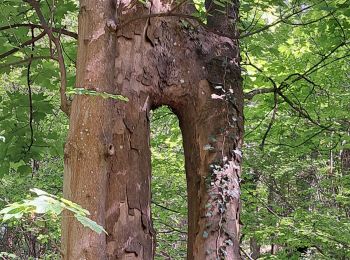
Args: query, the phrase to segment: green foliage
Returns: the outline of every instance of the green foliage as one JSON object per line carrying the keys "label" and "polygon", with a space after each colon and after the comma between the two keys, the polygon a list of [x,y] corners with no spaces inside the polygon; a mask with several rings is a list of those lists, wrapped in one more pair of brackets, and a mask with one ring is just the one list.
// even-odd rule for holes
{"label": "green foliage", "polygon": [[103,232],[107,234],[103,227],[98,224],[87,217],[90,213],[77,204],[68,200],[53,195],[43,191],[35,188],[30,190],[32,192],[36,194],[37,196],[31,199],[27,199],[22,202],[16,202],[9,205],[0,211],[0,218],[3,223],[8,222],[12,220],[20,220],[36,214],[43,216],[47,218],[55,219],[61,214],[64,209],[72,213],[77,220],[84,226],[94,231],[99,234]]}
{"label": "green foliage", "polygon": [[[34,217],[24,218],[20,221],[15,220],[8,223],[0,224],[0,251],[3,251],[15,254],[20,259],[29,259],[37,257],[44,259],[60,259],[59,245],[60,243],[60,222],[58,217],[49,217],[38,215],[32,215]],[[2,189],[0,189],[0,208],[2,209],[12,202],[21,201],[28,198],[28,194],[22,191],[27,191],[34,186],[46,190],[51,194],[61,196],[62,186],[62,159],[59,157],[51,157],[48,153],[45,160],[35,161],[31,162],[32,170],[29,174],[20,174],[12,169],[10,174],[4,176],[1,180]],[[36,248],[35,252],[30,248]]]}
{"label": "green foliage", "polygon": [[[245,105],[244,170],[242,177],[242,248],[250,253],[249,243],[253,240],[260,246],[261,259],[349,259],[350,233],[350,170],[344,166],[344,151],[350,148],[349,132],[350,76],[349,50],[350,6],[349,1],[283,0],[240,0],[241,51],[245,94],[258,89],[279,88],[282,94],[275,97],[273,91],[257,95],[247,100]],[[0,226],[0,258],[29,259],[60,259],[58,245],[60,239],[59,214],[64,209],[71,210],[81,224],[101,233],[101,228],[87,218],[87,212],[76,205],[62,199],[63,146],[68,126],[67,118],[59,110],[59,90],[60,76],[57,62],[51,59],[50,45],[46,36],[36,41],[34,51],[31,45],[26,45],[0,60],[0,184],[0,207],[4,208],[9,202],[20,201],[2,210],[2,218],[14,220]],[[160,108],[152,113],[152,211],[154,227],[157,232],[157,259],[184,259],[186,255],[187,200],[181,135],[176,117],[166,108]],[[0,31],[0,55],[12,50],[31,39],[31,27],[13,27],[14,24],[40,24],[37,15],[21,0],[3,0],[0,5],[0,27],[11,27]],[[73,32],[77,31],[78,0],[57,0],[54,9],[51,1],[41,1],[40,6],[47,21],[56,29],[64,28]],[[74,38],[55,32],[56,36],[60,35],[67,71],[68,95],[81,94],[127,101],[123,96],[73,88],[75,81],[75,60],[77,43]],[[32,104],[29,103],[27,80],[28,59],[32,53],[34,58],[31,65]],[[195,1],[196,11],[195,16],[206,22],[207,14],[203,1]],[[47,190],[48,194],[37,191],[37,197],[27,198],[22,192],[33,187]],[[214,2],[219,9],[228,4],[227,0],[219,0]],[[29,124],[30,104],[33,110],[32,131]],[[35,37],[41,33],[42,29],[34,28]],[[271,244],[280,248],[271,254]],[[189,26],[189,21],[183,20],[182,25]],[[303,254],[297,250],[307,248]],[[30,248],[38,248],[36,253]]]}
{"label": "green foliage", "polygon": [[15,255],[10,253],[4,252],[0,252],[0,257],[3,259],[15,259],[18,257]]}
{"label": "green foliage", "polygon": [[[348,143],[349,119],[347,111],[349,102],[349,82],[348,41],[346,37],[349,32],[348,5],[343,1],[305,1],[301,3],[297,1],[274,1],[252,4],[252,1],[243,1],[242,5],[243,27],[244,33],[253,33],[241,42],[244,68],[244,88],[246,93],[252,90],[279,87],[287,99],[278,94],[276,116],[272,119],[275,103],[274,92],[257,95],[247,102],[245,110],[246,129],[244,170],[242,191],[243,207],[242,217],[244,238],[242,246],[249,250],[249,241],[252,237],[261,247],[262,259],[298,259],[302,255],[297,249],[306,248],[307,252],[302,259],[349,259],[348,249],[350,242],[350,238],[343,233],[349,233],[349,205],[345,195],[350,190],[347,182],[348,176],[342,165],[341,153]],[[280,246],[278,252],[273,255],[269,252],[271,243]],[[285,20],[280,19],[282,13],[284,17],[305,8],[309,8]],[[279,23],[256,34],[254,32],[280,20]],[[248,27],[256,22],[255,28]]]}
{"label": "green foliage", "polygon": [[156,259],[172,258],[175,259],[182,259],[186,258],[187,227],[187,202],[186,179],[184,169],[184,160],[181,134],[176,116],[166,107],[161,107],[152,113],[151,120],[152,173],[152,212],[153,224],[157,234],[157,242]]}

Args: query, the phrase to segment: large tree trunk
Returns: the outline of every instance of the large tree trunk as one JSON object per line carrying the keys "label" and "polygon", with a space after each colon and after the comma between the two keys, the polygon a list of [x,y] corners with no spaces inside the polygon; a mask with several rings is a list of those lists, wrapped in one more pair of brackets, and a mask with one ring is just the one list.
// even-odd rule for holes
{"label": "large tree trunk", "polygon": [[[90,96],[79,96],[74,98],[71,112],[70,131],[65,150],[65,167],[64,192],[66,197],[88,209],[92,214],[92,218],[105,227],[109,235],[98,235],[82,227],[68,215],[63,222],[63,251],[65,259],[152,259],[154,254],[154,237],[150,209],[150,186],[149,111],[163,105],[169,105],[179,118],[184,142],[188,194],[189,220],[188,259],[240,259],[239,248],[239,184],[243,119],[242,110],[243,95],[241,85],[238,44],[230,39],[200,28],[194,30],[184,28],[178,17],[156,17],[149,19],[135,19],[143,14],[166,12],[172,7],[154,0],[148,9],[138,4],[132,8],[121,7],[117,32],[111,32],[113,15],[112,1],[87,0],[80,8],[77,86],[98,91],[121,94],[129,98],[127,103]],[[184,12],[188,7],[184,4],[179,10]],[[232,9],[237,18],[237,6]]]}

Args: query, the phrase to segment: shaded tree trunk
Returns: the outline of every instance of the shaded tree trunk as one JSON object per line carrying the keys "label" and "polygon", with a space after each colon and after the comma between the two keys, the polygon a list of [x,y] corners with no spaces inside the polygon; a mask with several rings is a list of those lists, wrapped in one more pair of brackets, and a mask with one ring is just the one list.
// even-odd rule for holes
{"label": "shaded tree trunk", "polygon": [[261,247],[262,246],[258,244],[256,239],[253,237],[251,237],[250,240],[250,244],[251,258],[254,259],[258,259],[260,257],[261,253],[260,254]]}
{"label": "shaded tree trunk", "polygon": [[[68,215],[64,218],[62,239],[64,259],[152,259],[154,254],[154,236],[150,208],[150,189],[151,167],[149,140],[150,136],[148,115],[151,110],[163,105],[169,105],[179,118],[184,141],[186,176],[187,176],[189,221],[188,259],[240,259],[239,246],[239,183],[243,126],[243,95],[241,84],[238,43],[213,32],[209,32],[200,27],[195,30],[183,27],[179,17],[160,17],[137,19],[141,14],[168,12],[171,6],[155,1],[147,8],[138,3],[130,9],[127,2],[113,8],[114,1],[105,1],[88,0],[82,1],[80,6],[77,87],[115,94],[121,94],[129,98],[128,102],[89,96],[78,96],[74,98],[71,111],[69,134],[65,149],[65,164],[64,193],[67,198],[90,210],[93,219],[106,228],[108,236],[96,234],[84,228]],[[118,30],[114,32],[114,12],[119,14],[117,21]],[[180,11],[184,12],[192,7],[183,4]],[[237,4],[229,9],[237,16]]]}
{"label": "shaded tree trunk", "polygon": [[[341,165],[341,172],[343,176],[345,176],[349,175],[350,171],[350,149],[348,148],[342,150],[340,155]],[[350,217],[350,207],[349,205],[345,205],[343,206],[345,214],[348,217]]]}
{"label": "shaded tree trunk", "polygon": [[348,174],[350,169],[350,149],[347,148],[342,150],[340,155],[341,159],[341,168],[344,174]]}

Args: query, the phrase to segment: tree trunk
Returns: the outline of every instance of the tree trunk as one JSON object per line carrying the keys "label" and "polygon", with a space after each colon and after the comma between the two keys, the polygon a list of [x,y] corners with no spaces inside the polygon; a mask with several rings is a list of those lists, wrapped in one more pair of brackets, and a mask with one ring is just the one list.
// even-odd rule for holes
{"label": "tree trunk", "polygon": [[341,167],[343,174],[348,174],[350,169],[350,149],[348,148],[342,150],[340,155],[341,159]]}
{"label": "tree trunk", "polygon": [[252,237],[250,239],[250,244],[251,258],[255,260],[256,259],[258,259],[261,255],[260,251],[261,249],[261,245],[258,244],[256,238]]}
{"label": "tree trunk", "polygon": [[[107,156],[110,151],[109,146],[112,142],[113,116],[114,101],[97,97],[79,95],[74,98],[71,109],[69,133],[65,148],[64,196],[68,199],[76,202],[91,212],[91,217],[101,225],[105,226],[108,176],[110,172],[111,158]],[[109,32],[105,31],[106,19],[112,17],[114,12],[110,7],[109,1],[101,1],[97,4],[93,1],[80,1],[79,31],[76,87],[107,92],[114,92],[114,60],[110,58],[115,56],[115,37]],[[63,216],[62,231],[62,249],[65,259],[106,259],[106,238],[104,234],[99,235],[83,227],[69,213]]]}
{"label": "tree trunk", "polygon": [[[143,14],[168,12],[171,6],[154,1],[147,8],[138,3],[130,9],[127,2],[117,8],[117,31],[113,32],[114,13],[111,1],[81,0],[79,24],[79,38],[77,86],[97,91],[123,95],[129,98],[128,103],[119,101],[90,96],[79,96],[74,98],[71,112],[69,136],[65,149],[65,164],[64,193],[66,197],[88,209],[99,224],[104,225],[109,235],[98,235],[84,228],[70,216],[64,217],[62,237],[64,259],[154,259],[154,237],[150,208],[150,189],[151,167],[149,140],[149,111],[163,105],[169,105],[179,118],[184,141],[186,172],[187,177],[189,222],[188,259],[240,259],[239,246],[239,183],[243,126],[243,95],[241,84],[238,43],[200,27],[196,29],[185,28],[178,17],[160,17],[137,19]],[[179,10],[185,12],[188,6],[184,5]],[[232,9],[237,17],[237,6]]]}

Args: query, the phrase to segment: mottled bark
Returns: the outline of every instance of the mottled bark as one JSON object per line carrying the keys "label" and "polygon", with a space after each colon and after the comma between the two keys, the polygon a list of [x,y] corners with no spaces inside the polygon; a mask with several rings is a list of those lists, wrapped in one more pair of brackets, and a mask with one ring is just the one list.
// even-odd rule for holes
{"label": "mottled bark", "polygon": [[[70,124],[68,139],[65,146],[64,196],[68,199],[78,203],[92,213],[91,217],[101,225],[105,226],[106,198],[107,192],[106,188],[110,166],[109,147],[112,138],[111,131],[113,126],[112,113],[113,101],[96,97],[79,95],[74,98],[71,109]],[[115,37],[110,32],[105,30],[106,26],[106,20],[113,16],[115,11],[110,4],[110,1],[101,1],[97,4],[93,1],[81,1],[79,20],[79,31],[76,87],[108,92],[114,92],[114,60],[110,58],[115,56]],[[63,259],[106,259],[106,238],[104,234],[99,235],[85,228],[75,220],[72,215],[66,214],[63,219],[62,240]]]}
{"label": "mottled bark", "polygon": [[[169,105],[179,118],[184,141],[186,171],[188,186],[189,227],[188,259],[240,259],[239,248],[239,184],[243,119],[242,110],[243,95],[241,85],[238,43],[200,28],[194,30],[183,27],[179,17],[137,19],[113,33],[107,28],[114,28],[110,20],[114,15],[107,7],[112,1],[102,1],[90,0],[81,6],[77,86],[102,91],[121,94],[129,98],[127,102],[84,96],[75,97],[73,101],[69,135],[65,151],[65,196],[91,211],[93,219],[105,226],[109,236],[98,235],[82,227],[71,218],[65,218],[63,225],[63,249],[66,259],[152,259],[154,254],[154,237],[150,209],[150,184],[149,111],[163,105]],[[138,4],[129,9],[125,7],[130,3],[121,3],[118,18],[119,24],[144,14],[170,11],[171,6],[154,1],[147,9]]]}

